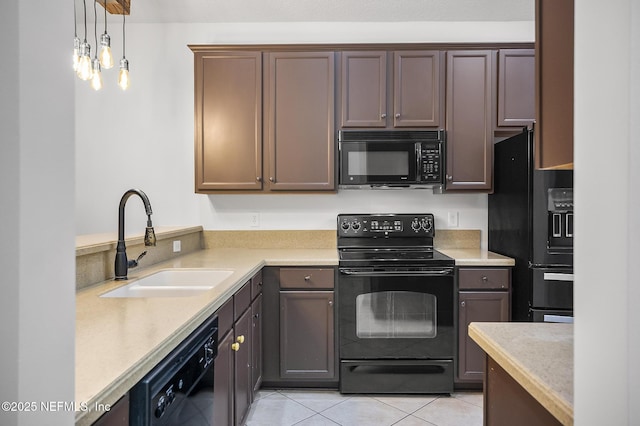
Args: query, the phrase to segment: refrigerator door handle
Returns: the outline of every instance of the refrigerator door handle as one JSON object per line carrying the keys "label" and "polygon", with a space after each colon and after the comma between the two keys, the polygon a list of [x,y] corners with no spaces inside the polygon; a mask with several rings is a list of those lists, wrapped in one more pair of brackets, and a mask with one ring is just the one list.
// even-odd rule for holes
{"label": "refrigerator door handle", "polygon": [[560,323],[574,323],[574,318],[570,316],[554,315],[545,314],[543,317],[543,322]]}
{"label": "refrigerator door handle", "polygon": [[569,281],[573,282],[574,280],[574,274],[572,273],[555,273],[545,272],[543,275],[543,279],[546,281]]}

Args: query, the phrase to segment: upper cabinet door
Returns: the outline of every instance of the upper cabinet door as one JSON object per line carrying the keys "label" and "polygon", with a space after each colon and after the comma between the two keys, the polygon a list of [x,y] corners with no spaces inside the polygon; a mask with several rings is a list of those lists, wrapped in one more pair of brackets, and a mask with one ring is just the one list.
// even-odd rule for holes
{"label": "upper cabinet door", "polygon": [[386,102],[387,60],[387,54],[383,51],[344,51],[341,55],[341,127],[386,127]]}
{"label": "upper cabinet door", "polygon": [[494,101],[496,51],[488,50],[452,51],[447,53],[447,92],[446,96],[447,110],[447,159],[446,190],[490,190],[492,186],[493,144],[493,133],[495,114],[493,107]]}
{"label": "upper cabinet door", "polygon": [[262,52],[195,52],[195,192],[205,192],[213,190],[258,190],[262,188]]}
{"label": "upper cabinet door", "polygon": [[534,121],[535,113],[535,54],[533,49],[501,49],[498,54],[498,74],[497,127],[521,127],[530,125]]}
{"label": "upper cabinet door", "polygon": [[269,67],[266,79],[269,85],[267,94],[268,116],[266,135],[268,142],[268,190],[335,190],[334,108],[335,96],[335,65],[333,52],[269,52]]}
{"label": "upper cabinet door", "polygon": [[394,92],[393,96],[394,108],[393,122],[395,127],[438,127],[444,124],[442,119],[443,109],[444,89],[443,84],[444,80],[441,76],[441,66],[445,64],[441,58],[444,52],[438,51],[396,51],[394,55]]}
{"label": "upper cabinet door", "polygon": [[574,0],[536,0],[536,33],[535,37],[536,61],[536,129],[534,133],[536,149],[534,153],[536,168],[556,168],[573,169],[573,122],[574,28]]}

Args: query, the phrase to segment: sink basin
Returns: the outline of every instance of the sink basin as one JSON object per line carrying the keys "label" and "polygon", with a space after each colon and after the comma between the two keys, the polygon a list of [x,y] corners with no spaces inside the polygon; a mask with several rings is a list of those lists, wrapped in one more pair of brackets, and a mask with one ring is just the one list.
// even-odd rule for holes
{"label": "sink basin", "polygon": [[198,295],[212,289],[233,274],[234,270],[206,269],[183,269],[173,268],[171,269],[162,270],[124,285],[102,295],[99,297],[112,298],[140,298],[163,297],[186,297]]}

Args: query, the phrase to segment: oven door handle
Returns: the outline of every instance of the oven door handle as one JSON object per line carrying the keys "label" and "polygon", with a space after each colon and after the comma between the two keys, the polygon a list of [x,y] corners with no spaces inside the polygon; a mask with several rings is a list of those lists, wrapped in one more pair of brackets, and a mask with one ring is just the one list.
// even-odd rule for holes
{"label": "oven door handle", "polygon": [[391,276],[440,276],[453,275],[453,268],[447,268],[445,269],[441,269],[418,271],[413,270],[401,271],[396,270],[382,271],[359,270],[353,269],[340,269],[340,273],[352,276],[368,276],[372,277]]}

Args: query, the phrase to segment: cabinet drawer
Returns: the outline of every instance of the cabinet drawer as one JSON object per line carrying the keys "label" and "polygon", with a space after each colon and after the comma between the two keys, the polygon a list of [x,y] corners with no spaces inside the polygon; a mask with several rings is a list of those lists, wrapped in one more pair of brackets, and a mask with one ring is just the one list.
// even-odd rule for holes
{"label": "cabinet drawer", "polygon": [[254,275],[251,279],[251,300],[254,300],[262,291],[263,281],[263,277],[262,270],[259,271],[259,272]]}
{"label": "cabinet drawer", "polygon": [[459,290],[470,289],[508,289],[510,286],[510,269],[506,268],[492,269],[494,268],[461,268],[459,271]]}
{"label": "cabinet drawer", "polygon": [[282,268],[280,271],[280,288],[313,289],[334,289],[334,270],[331,268]]}
{"label": "cabinet drawer", "polygon": [[234,320],[237,320],[242,314],[250,305],[251,299],[251,288],[250,281],[247,281],[240,290],[236,292],[233,298],[234,302]]}
{"label": "cabinet drawer", "polygon": [[215,313],[218,317],[218,334],[221,338],[223,336],[232,328],[234,320],[233,307],[233,298],[229,298]]}

